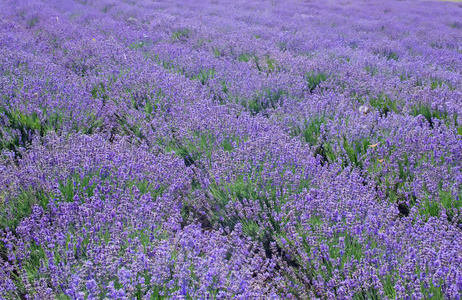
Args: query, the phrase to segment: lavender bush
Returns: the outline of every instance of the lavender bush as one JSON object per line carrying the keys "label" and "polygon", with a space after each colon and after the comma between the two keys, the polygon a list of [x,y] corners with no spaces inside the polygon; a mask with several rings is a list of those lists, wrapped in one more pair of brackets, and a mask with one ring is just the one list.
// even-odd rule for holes
{"label": "lavender bush", "polygon": [[462,4],[455,2],[423,1],[269,1],[55,1],[0,1],[0,299],[462,299]]}

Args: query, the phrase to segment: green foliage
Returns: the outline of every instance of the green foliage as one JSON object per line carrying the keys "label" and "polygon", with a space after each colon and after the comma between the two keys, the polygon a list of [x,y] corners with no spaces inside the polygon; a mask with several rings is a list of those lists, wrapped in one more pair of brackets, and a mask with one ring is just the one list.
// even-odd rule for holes
{"label": "green foliage", "polygon": [[287,51],[288,47],[287,48],[287,43],[285,42],[279,42],[277,45],[280,51],[284,52]]}
{"label": "green foliage", "polygon": [[249,62],[252,57],[254,57],[254,55],[246,53],[241,53],[238,57],[238,61],[241,62]]}
{"label": "green foliage", "polygon": [[326,117],[318,116],[310,120],[306,120],[302,128],[296,126],[291,135],[301,135],[303,141],[314,147],[314,156],[320,156],[323,162],[336,162],[338,157],[342,157],[343,164],[341,165],[344,167],[351,165],[355,167],[363,168],[363,159],[369,148],[370,144],[370,140],[366,138],[350,141],[344,135],[339,145],[342,152],[334,151],[335,140],[325,141],[321,134],[321,128],[325,125],[328,120]]}
{"label": "green foliage", "polygon": [[[149,58],[155,61],[164,68],[168,70],[171,70],[176,73],[181,74],[188,78],[192,80],[199,80],[202,85],[206,85],[209,80],[214,78],[216,71],[214,68],[208,69],[202,69],[196,74],[187,73],[189,72],[183,67],[178,66],[173,60],[168,60],[162,59],[157,55],[152,55],[147,53],[145,58]],[[219,51],[218,49],[213,49],[217,51]],[[217,54],[222,55],[220,54],[217,52]]]}
{"label": "green foliage", "polygon": [[319,156],[321,159],[321,164],[323,164],[327,162],[334,162],[337,160],[337,156],[332,147],[330,143],[324,142],[325,143],[320,143],[315,149],[314,156],[317,157]]}
{"label": "green foliage", "polygon": [[348,141],[344,135],[343,140],[343,149],[347,159],[342,161],[345,167],[350,164],[356,167],[363,168],[363,158],[367,151],[369,147],[370,143],[369,139],[365,138],[352,141]]}
{"label": "green foliage", "polygon": [[205,45],[206,43],[210,43],[213,42],[209,39],[199,38],[196,42],[196,47],[201,47]]}
{"label": "green foliage", "polygon": [[399,58],[399,55],[395,52],[392,51],[388,49],[384,49],[380,50],[377,50],[373,52],[376,54],[380,57],[382,57],[386,58],[387,61],[391,60],[395,60],[396,62]]}
{"label": "green foliage", "polygon": [[398,175],[401,182],[398,183],[398,187],[403,187],[405,182],[406,182],[413,179],[413,175],[412,174],[409,170],[410,170],[410,164],[409,160],[408,155],[405,155],[403,160],[398,160]]}
{"label": "green foliage", "polygon": [[[126,91],[131,101],[131,108],[144,113],[147,120],[151,120],[158,113],[165,110],[166,101],[165,101],[165,95],[162,90],[162,89],[154,87],[142,87],[138,88],[128,89]],[[129,115],[127,114],[120,115],[116,113],[114,115],[119,124],[122,133],[128,136],[134,137],[138,139],[138,141],[144,141],[149,144],[145,135],[138,124],[132,122],[128,120]]]}
{"label": "green foliage", "polygon": [[19,153],[20,148],[28,148],[35,135],[44,136],[50,131],[59,131],[62,125],[63,119],[62,115],[58,112],[48,112],[44,109],[42,109],[44,119],[40,118],[37,112],[33,112],[28,115],[18,110],[10,109],[0,106],[0,115],[3,114],[7,119],[7,121],[0,132],[0,150],[6,149]]}
{"label": "green foliage", "polygon": [[[64,113],[58,109],[47,110],[47,108],[42,108],[38,107],[37,110],[27,114],[19,110],[0,105],[0,115],[5,115],[5,124],[2,124],[2,130],[0,130],[0,150],[5,149],[15,152],[17,156],[21,156],[20,152],[22,148],[27,150],[35,136],[43,137],[50,132],[60,132],[64,124],[67,120]],[[90,115],[84,124],[80,125],[71,121],[71,128],[77,132],[81,132],[85,134],[93,134],[95,130],[103,125],[101,118],[94,115]]]}
{"label": "green foliage", "polygon": [[136,50],[141,49],[147,46],[148,44],[148,43],[144,41],[139,41],[141,42],[135,42],[131,43],[128,47],[132,50]]}
{"label": "green foliage", "polygon": [[305,142],[311,145],[312,146],[316,146],[318,143],[320,136],[321,128],[323,124],[324,126],[325,121],[326,121],[324,117],[316,117],[318,118],[314,118],[309,121],[305,120],[304,128],[302,131],[302,136]]}
{"label": "green foliage", "polygon": [[27,28],[30,29],[34,27],[39,21],[39,18],[36,16],[33,17],[29,20],[27,22]]}
{"label": "green foliage", "polygon": [[[73,202],[76,195],[79,195],[81,199],[79,200],[84,201],[83,197],[90,197],[94,195],[94,190],[99,180],[98,181],[94,174],[90,173],[82,177],[78,174],[75,174],[64,180],[59,180],[59,190],[61,194],[60,200],[66,202]],[[102,174],[99,179],[106,179]]]}
{"label": "green foliage", "polygon": [[183,29],[179,29],[173,32],[171,37],[173,41],[174,40],[183,40],[189,38],[191,33],[190,29],[186,28],[181,28]]}
{"label": "green foliage", "polygon": [[74,124],[72,128],[77,132],[81,132],[85,134],[89,134],[96,133],[99,129],[103,127],[103,119],[100,118],[94,115],[91,115],[85,124],[80,127],[76,124]]}
{"label": "green foliage", "polygon": [[228,94],[229,90],[227,86],[227,83],[224,81],[221,82],[222,86],[222,89],[223,93]]}
{"label": "green foliage", "polygon": [[268,56],[267,58],[266,56],[267,69],[268,67],[268,72],[272,72],[276,70],[278,68],[276,64],[276,61]]}
{"label": "green foliage", "polygon": [[[333,238],[326,243],[329,248],[329,256],[331,260],[324,262],[327,268],[325,272],[321,274],[325,278],[329,278],[333,275],[332,273],[336,267],[331,263],[339,259],[341,267],[342,267],[352,258],[359,260],[364,256],[364,249],[366,243],[369,242],[369,247],[372,249],[377,248],[376,240],[375,242],[373,239],[367,241],[363,244],[358,242],[353,236],[346,232],[347,233],[336,233]],[[305,250],[308,254],[313,249],[305,243]],[[314,227],[319,226],[326,222],[319,220],[318,219]],[[342,242],[345,246],[343,248]],[[312,229],[316,231],[316,228]]]}
{"label": "green foliage", "polygon": [[97,71],[95,66],[88,63],[88,58],[79,58],[81,59],[76,59],[71,62],[67,65],[68,68],[77,75],[81,77],[85,77],[89,76],[91,71],[94,71],[93,74],[97,74]]}
{"label": "green foliage", "polygon": [[[68,264],[69,250],[79,264],[85,263],[78,260],[81,258],[85,259],[87,255],[87,248],[91,241],[89,237],[82,230],[74,228],[71,224],[66,235],[65,245],[61,249],[66,249],[66,254],[57,247],[51,250],[46,246],[37,244],[33,241],[26,245],[30,255],[21,261],[22,269],[27,276],[29,282],[35,282],[41,279],[48,281],[51,279],[38,271],[43,266],[48,267],[50,263],[49,258],[45,252],[50,250],[53,254],[53,264],[63,263]],[[73,201],[74,195],[86,196],[91,197],[96,186],[100,186],[105,180],[109,179],[109,173],[101,169],[82,176],[75,174],[64,181],[60,181],[60,190],[62,193],[62,200],[67,201]],[[141,194],[150,193],[154,199],[162,194],[165,188],[156,188],[150,183],[145,180],[141,181],[133,180],[118,186],[132,191],[135,187],[139,190]],[[159,230],[155,235],[149,234],[143,230],[131,230],[126,239],[138,239],[145,250],[151,245],[153,236],[157,239],[165,238],[165,234]],[[109,228],[110,224],[105,224],[96,234],[100,244],[110,244],[112,237]],[[15,282],[18,290],[22,291],[24,285],[22,277],[16,275]],[[121,246],[120,254],[122,256],[128,245]],[[120,285],[116,277],[110,279],[115,280],[115,286]],[[149,274],[137,274],[137,276],[144,276],[149,277]],[[67,299],[63,294],[57,299]],[[78,246],[75,240],[81,238]],[[76,267],[73,262],[72,267]],[[45,205],[41,204],[42,208]]]}
{"label": "green foliage", "polygon": [[[289,244],[289,248],[296,250],[292,252],[293,258],[303,268],[298,268],[297,270],[304,273],[309,278],[315,278],[320,275],[327,283],[331,278],[349,279],[345,276],[354,276],[355,264],[350,264],[352,262],[360,263],[362,259],[370,253],[375,252],[385,256],[387,255],[387,244],[371,234],[363,237],[361,241],[347,231],[343,230],[335,230],[327,236],[322,236],[315,234],[324,228],[341,228],[346,221],[345,219],[339,220],[327,220],[323,218],[323,214],[313,211],[309,219],[303,221],[303,224],[296,224],[295,229],[299,237],[299,241],[293,241],[285,231],[281,231],[276,234],[276,240],[279,245]],[[396,270],[391,269],[385,276],[379,276],[385,295],[391,299],[396,297],[395,285],[398,278],[400,277]],[[373,286],[372,282],[366,283],[362,290],[354,295],[352,299],[384,299]],[[432,293],[436,299],[442,299],[444,298],[440,288],[430,280],[430,285],[421,284],[422,293],[425,295]],[[417,269],[413,271],[418,277],[423,274],[428,274],[428,270],[421,270]],[[337,271],[344,269],[346,264],[349,264],[350,274]],[[307,261],[306,257],[314,257]],[[312,238],[316,235],[316,241]],[[335,221],[335,225],[331,223]]]}
{"label": "green foliage", "polygon": [[38,205],[45,209],[47,206],[49,201],[50,195],[43,191],[30,189],[24,189],[16,194],[7,193],[6,191],[0,194],[0,229],[3,230],[7,228],[14,231],[15,229],[22,219],[30,215],[34,206]]}
{"label": "green foliage", "polygon": [[436,42],[432,42],[431,44],[430,42],[430,47],[434,49],[442,49],[444,48],[443,45],[439,44],[441,43]]}
{"label": "green foliage", "polygon": [[445,209],[447,217],[450,222],[462,222],[456,218],[462,213],[462,191],[460,191],[456,194],[446,191],[442,189],[440,184],[439,192],[439,196],[436,200],[432,198],[428,192],[427,197],[422,201],[420,202],[419,209],[419,213],[424,216],[429,217],[439,217],[442,209]]}
{"label": "green foliage", "polygon": [[126,119],[128,118],[124,115],[120,115],[116,113],[113,114],[116,118],[116,119],[119,124],[120,128],[124,134],[128,136],[135,137],[140,141],[144,141],[147,142],[147,139],[145,135],[141,130],[141,129],[138,124],[133,124]]}
{"label": "green foliage", "polygon": [[260,60],[260,59],[256,54],[246,53],[241,53],[236,59],[240,62],[246,62],[253,61],[258,71],[263,72],[270,73],[276,71],[278,68],[275,59],[269,57],[267,54],[264,58],[265,65],[263,67]]}
{"label": "green foliage", "polygon": [[152,115],[157,112],[165,110],[165,105],[163,100],[165,96],[161,88],[150,88],[146,90],[140,89],[141,90],[135,89],[131,89],[127,90],[127,94],[128,94],[131,100],[131,107],[136,110],[141,111],[145,113],[147,119],[151,119]]}
{"label": "green foliage", "polygon": [[217,48],[213,48],[213,52],[215,57],[217,57],[217,58],[222,56],[222,52],[221,50]]}
{"label": "green foliage", "polygon": [[[82,203],[85,198],[89,198],[95,195],[95,190],[97,186],[103,185],[107,182],[109,182],[117,188],[132,191],[135,187],[142,195],[149,193],[154,199],[162,194],[165,189],[164,187],[157,187],[152,183],[148,182],[147,180],[129,179],[123,181],[119,181],[113,176],[114,170],[106,167],[102,168],[98,168],[85,174],[74,173],[65,179],[58,181],[58,186],[59,192],[57,196],[57,201],[68,202],[74,202],[77,196]],[[104,199],[114,191],[110,190],[107,194],[101,194],[100,196]]]}
{"label": "green foliage", "polygon": [[109,97],[108,96],[107,90],[105,85],[101,82],[99,84],[95,84],[92,88],[90,92],[93,98],[96,99],[98,98],[103,100],[103,103],[107,101]]}
{"label": "green foliage", "polygon": [[[288,199],[291,194],[300,192],[311,187],[311,181],[304,176],[297,182],[282,185],[276,182],[277,178],[267,178],[262,166],[252,163],[253,167],[242,174],[237,176],[235,180],[231,182],[213,182],[208,188],[210,194],[214,203],[220,208],[214,212],[213,221],[219,223],[224,226],[234,227],[237,222],[242,223],[244,232],[253,238],[262,241],[280,230],[280,220],[275,219],[275,212],[280,212],[281,208]],[[261,210],[251,215],[240,215],[240,210],[234,210],[233,202],[238,202],[245,207],[253,206],[255,203]],[[289,167],[282,171],[278,171],[282,176],[286,171],[291,172],[296,172],[295,167]]]}
{"label": "green foliage", "polygon": [[318,116],[304,121],[303,126],[295,125],[292,129],[291,136],[300,136],[304,142],[308,143],[312,147],[314,148],[314,153],[313,153],[315,157],[320,157],[322,163],[336,161],[336,155],[332,148],[331,144],[325,141],[323,136],[321,136],[321,128],[327,123],[328,119],[323,116]]}
{"label": "green foliage", "polygon": [[216,72],[214,69],[202,69],[198,74],[190,77],[190,79],[195,80],[197,80],[196,79],[200,81],[202,85],[206,85],[206,84],[211,78],[212,80]]}
{"label": "green foliage", "polygon": [[[386,176],[381,176],[376,178],[376,185],[383,190],[388,201],[392,203],[400,203],[405,202],[407,197],[409,197],[409,203],[411,206],[415,204],[415,197],[411,196],[405,196],[403,193],[410,181],[414,180],[414,177],[411,172],[411,165],[408,157],[406,155],[398,160],[398,168],[393,170],[388,171]],[[383,163],[374,158],[372,165],[369,167],[368,172],[370,174],[381,174],[384,167]],[[389,151],[389,155],[392,155],[393,151]]]}
{"label": "green foliage", "polygon": [[219,91],[218,93],[216,92],[213,93],[213,98],[215,102],[217,102],[222,105],[226,103],[227,96],[229,96],[229,90],[226,81],[223,81],[222,79],[221,83],[222,89],[221,88],[222,95]]}
{"label": "green foliage", "polygon": [[442,81],[436,79],[432,79],[431,82],[431,89],[434,90],[437,88],[441,87],[442,85]]}
{"label": "green foliage", "polygon": [[103,13],[108,13],[111,8],[114,7],[114,4],[108,4],[104,6],[101,10]]}
{"label": "green foliage", "polygon": [[364,69],[369,75],[373,76],[378,74],[379,73],[379,69],[376,67],[370,64],[366,64],[366,67],[365,65]]}
{"label": "green foliage", "polygon": [[388,52],[386,55],[387,60],[392,60],[390,59],[397,61],[399,58],[398,54],[394,52]]}
{"label": "green foliage", "polygon": [[394,101],[387,95],[383,93],[381,93],[375,97],[371,97],[369,100],[369,104],[376,109],[377,109],[381,116],[387,116],[389,112],[393,112],[398,113],[398,109],[396,101]]}
{"label": "green foliage", "polygon": [[[178,68],[173,60],[169,60],[161,59],[157,54],[153,54],[149,52],[144,52],[145,58],[147,59],[151,59],[156,62],[165,69],[170,70],[175,70]],[[179,70],[178,73],[180,73]]]}
{"label": "green foliage", "polygon": [[456,87],[455,87],[448,82],[444,80],[436,78],[431,78],[430,83],[430,87],[433,91],[434,90],[438,88],[443,88],[441,87],[446,86],[451,90],[455,90]]}
{"label": "green foliage", "polygon": [[326,73],[322,72],[309,72],[304,75],[304,77],[308,84],[308,88],[310,92],[312,92],[323,82],[327,80],[329,76]]}
{"label": "green foliage", "polygon": [[339,55],[331,54],[332,59],[336,60],[341,63],[343,64],[346,63],[350,63],[351,59],[348,55]]}
{"label": "green foliage", "polygon": [[400,81],[406,81],[410,79],[411,77],[412,76],[407,73],[403,73],[405,74],[401,74],[400,77]]}
{"label": "green foliage", "polygon": [[448,113],[445,111],[440,110],[436,108],[437,109],[432,109],[430,104],[421,104],[414,106],[411,111],[411,115],[416,116],[421,115],[425,117],[425,118],[433,129],[434,124],[433,119],[438,119],[444,121],[448,121],[449,117]]}
{"label": "green foliage", "polygon": [[449,25],[451,28],[459,29],[462,29],[462,23],[457,21],[452,23]]}
{"label": "green foliage", "polygon": [[196,165],[202,167],[203,163],[211,164],[211,160],[212,154],[219,149],[229,152],[233,151],[242,142],[248,139],[236,136],[218,136],[209,131],[202,132],[198,131],[190,132],[191,135],[189,139],[184,139],[180,140],[175,138],[168,140],[159,140],[159,145],[164,148],[166,152],[174,151],[176,155],[182,157],[186,166]]}
{"label": "green foliage", "polygon": [[255,240],[263,240],[265,237],[265,233],[260,223],[257,221],[247,219],[243,219],[239,221],[242,225],[242,230],[245,235],[250,237]]}
{"label": "green foliage", "polygon": [[[279,245],[288,244],[290,248],[295,249],[292,254],[295,261],[303,267],[297,270],[304,273],[309,278],[315,278],[320,275],[327,283],[331,279],[339,276],[343,279],[347,279],[349,275],[338,271],[343,269],[346,264],[356,261],[360,261],[366,254],[366,250],[372,251],[376,249],[380,252],[384,250],[384,245],[379,243],[373,236],[369,236],[360,241],[348,232],[343,230],[335,230],[327,237],[315,234],[324,228],[329,227],[341,228],[346,221],[345,219],[332,221],[324,219],[322,213],[312,211],[309,219],[303,221],[303,224],[295,224],[295,230],[300,238],[298,242],[291,240],[287,234],[283,231],[276,237]],[[354,296],[353,299],[380,299],[382,298],[373,296],[376,292],[372,288],[367,290],[363,289],[362,292]],[[351,272],[354,273],[354,262],[350,267]],[[314,257],[307,261],[306,257]],[[394,289],[393,284],[390,288]],[[335,225],[331,223],[335,221]],[[312,236],[316,236],[315,240]]]}
{"label": "green foliage", "polygon": [[283,104],[283,96],[288,94],[285,90],[279,89],[264,88],[263,90],[250,99],[241,99],[240,104],[253,115],[256,115],[261,112],[264,112],[268,109],[274,109],[279,106]]}

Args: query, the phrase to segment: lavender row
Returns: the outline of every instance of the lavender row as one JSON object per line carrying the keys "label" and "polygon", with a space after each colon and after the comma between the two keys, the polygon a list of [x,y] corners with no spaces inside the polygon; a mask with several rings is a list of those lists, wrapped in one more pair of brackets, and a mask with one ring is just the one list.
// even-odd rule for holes
{"label": "lavender row", "polygon": [[[324,5],[281,2],[229,3],[204,3],[86,2],[29,2],[3,6],[0,39],[2,45],[1,84],[1,216],[2,220],[1,297],[146,299],[211,298],[221,299],[316,298],[342,299],[361,298],[459,298],[461,290],[460,249],[461,132],[460,121],[460,41],[457,4],[395,2],[388,4],[339,3]],[[428,18],[427,9],[439,12],[443,17]]]}

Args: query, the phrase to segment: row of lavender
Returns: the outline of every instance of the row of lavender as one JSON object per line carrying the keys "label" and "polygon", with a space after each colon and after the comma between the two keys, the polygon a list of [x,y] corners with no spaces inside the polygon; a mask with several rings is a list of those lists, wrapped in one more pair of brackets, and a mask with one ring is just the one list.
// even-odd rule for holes
{"label": "row of lavender", "polygon": [[385,4],[356,1],[321,4],[280,1],[190,1],[163,2],[141,1],[23,1],[1,3],[0,44],[0,147],[2,154],[0,169],[1,242],[0,247],[0,297],[43,299],[305,299],[310,298],[333,299],[459,299],[462,294],[461,175],[462,151],[462,59],[462,7],[452,3],[399,1]]}

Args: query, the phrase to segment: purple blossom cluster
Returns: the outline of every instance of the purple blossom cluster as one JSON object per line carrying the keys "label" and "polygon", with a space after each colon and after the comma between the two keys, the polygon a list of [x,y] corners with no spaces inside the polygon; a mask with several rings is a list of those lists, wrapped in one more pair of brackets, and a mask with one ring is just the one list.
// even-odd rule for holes
{"label": "purple blossom cluster", "polygon": [[318,2],[275,0],[238,1],[122,1],[118,0],[22,1],[0,1],[0,299],[462,299],[462,48],[462,4],[431,1],[340,1]]}

